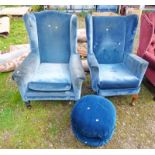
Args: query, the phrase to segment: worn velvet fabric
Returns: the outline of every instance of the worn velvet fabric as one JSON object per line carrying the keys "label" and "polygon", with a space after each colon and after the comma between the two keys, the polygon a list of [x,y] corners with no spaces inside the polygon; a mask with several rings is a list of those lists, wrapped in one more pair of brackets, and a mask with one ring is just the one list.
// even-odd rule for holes
{"label": "worn velvet fabric", "polygon": [[138,19],[136,15],[122,16],[92,16],[88,15],[86,18],[86,22],[87,42],[88,52],[87,59],[90,72],[92,87],[94,91],[101,95],[106,96],[133,94],[138,93],[140,89],[140,85],[147,68],[148,64],[145,60],[133,54],[132,53],[134,39],[138,22]]}
{"label": "worn velvet fabric", "polygon": [[71,115],[71,124],[74,135],[76,136],[78,140],[87,145],[96,147],[99,146],[107,144],[111,139],[113,135],[115,129],[116,123],[116,110],[114,106],[110,101],[105,98],[99,96],[93,95],[89,95],[83,97],[77,102],[73,108]]}
{"label": "worn velvet fabric", "polygon": [[80,98],[81,92],[82,83],[85,78],[84,72],[82,66],[79,55],[77,53],[77,16],[61,12],[53,11],[43,11],[41,12],[31,13],[24,15],[24,19],[26,27],[28,32],[31,48],[31,52],[28,56],[24,61],[14,73],[12,78],[17,82],[23,101],[33,100],[76,100]]}
{"label": "worn velvet fabric", "polygon": [[96,11],[99,12],[112,12],[117,13],[118,11],[118,5],[97,5],[96,7]]}
{"label": "worn velvet fabric", "polygon": [[146,12],[148,13],[143,13],[141,17],[140,34],[139,44],[138,51],[138,55],[143,58],[149,62],[149,66],[147,70],[145,75],[148,80],[155,86],[155,12]]}
{"label": "worn velvet fabric", "polygon": [[50,63],[41,63],[36,72],[32,77],[32,78],[28,85],[28,88],[32,90],[45,91],[63,91],[70,90],[71,88],[71,81],[69,69],[69,65],[68,64]]}

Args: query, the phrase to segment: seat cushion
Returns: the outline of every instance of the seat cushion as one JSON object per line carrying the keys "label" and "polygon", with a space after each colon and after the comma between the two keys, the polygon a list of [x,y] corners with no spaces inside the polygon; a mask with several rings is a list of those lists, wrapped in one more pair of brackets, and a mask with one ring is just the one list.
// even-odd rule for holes
{"label": "seat cushion", "polygon": [[43,91],[63,91],[70,90],[71,88],[71,82],[69,68],[68,64],[64,64],[50,63],[41,63],[39,67],[32,78],[28,85],[28,88],[32,90]]}
{"label": "seat cushion", "polygon": [[134,88],[138,87],[139,82],[138,78],[131,73],[123,63],[118,63],[120,64],[100,64],[99,67],[99,88],[102,89],[115,89],[130,88]]}
{"label": "seat cushion", "polygon": [[149,52],[146,52],[144,55],[144,59],[148,61],[149,62],[149,66],[154,69],[155,69],[155,55]]}

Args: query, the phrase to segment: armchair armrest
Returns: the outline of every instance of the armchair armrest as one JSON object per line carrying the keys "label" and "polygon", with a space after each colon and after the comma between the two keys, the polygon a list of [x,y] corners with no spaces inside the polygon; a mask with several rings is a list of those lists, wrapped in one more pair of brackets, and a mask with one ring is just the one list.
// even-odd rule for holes
{"label": "armchair armrest", "polygon": [[73,84],[73,88],[77,98],[81,97],[80,96],[81,88],[83,80],[85,80],[85,75],[81,62],[80,58],[78,54],[71,54],[69,65],[70,72],[71,76],[72,84]]}
{"label": "armchair armrest", "polygon": [[124,61],[125,64],[131,72],[141,80],[142,80],[148,66],[148,62],[146,61],[140,57],[134,54],[129,54],[125,56]]}
{"label": "armchair armrest", "polygon": [[87,55],[88,64],[90,68],[97,68],[98,70],[99,66],[99,65],[95,56],[94,53],[91,53]]}
{"label": "armchair armrest", "polygon": [[94,91],[98,91],[98,84],[97,86],[99,79],[99,65],[95,56],[93,52],[92,53],[88,53],[87,58],[88,64],[90,71],[91,79],[92,83],[92,87]]}
{"label": "armchair armrest", "polygon": [[80,58],[78,54],[72,54],[70,58],[69,67],[70,67],[71,77],[75,79],[78,79],[85,80],[85,75],[81,62]]}
{"label": "armchair armrest", "polygon": [[34,72],[39,64],[39,56],[35,53],[31,52],[25,59],[21,65],[15,70],[12,76],[12,79],[16,81],[19,86],[20,84],[28,82],[31,77],[34,73]]}

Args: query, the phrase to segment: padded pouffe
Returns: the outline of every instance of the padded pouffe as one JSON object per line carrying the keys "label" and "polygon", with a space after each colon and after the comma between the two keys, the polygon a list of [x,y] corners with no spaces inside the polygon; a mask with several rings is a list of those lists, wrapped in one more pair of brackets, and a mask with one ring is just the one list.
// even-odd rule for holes
{"label": "padded pouffe", "polygon": [[73,108],[71,115],[71,124],[74,135],[76,136],[78,140],[87,145],[96,147],[104,145],[108,143],[112,137],[113,135],[116,123],[116,110],[112,102],[107,99],[106,98],[94,95],[89,95],[83,97],[78,101],[77,102]]}

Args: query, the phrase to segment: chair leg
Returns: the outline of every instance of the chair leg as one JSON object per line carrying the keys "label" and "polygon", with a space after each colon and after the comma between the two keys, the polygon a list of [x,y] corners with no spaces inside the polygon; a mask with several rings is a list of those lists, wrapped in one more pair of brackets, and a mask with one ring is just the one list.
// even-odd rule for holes
{"label": "chair leg", "polygon": [[131,107],[132,106],[134,106],[136,101],[138,98],[138,94],[136,94],[132,95]]}
{"label": "chair leg", "polygon": [[30,101],[26,101],[25,104],[28,109],[31,109],[32,107],[30,103]]}
{"label": "chair leg", "polygon": [[154,102],[155,100],[155,95],[153,98]]}
{"label": "chair leg", "polygon": [[74,104],[74,101],[71,101],[70,99],[69,104],[69,105]]}

